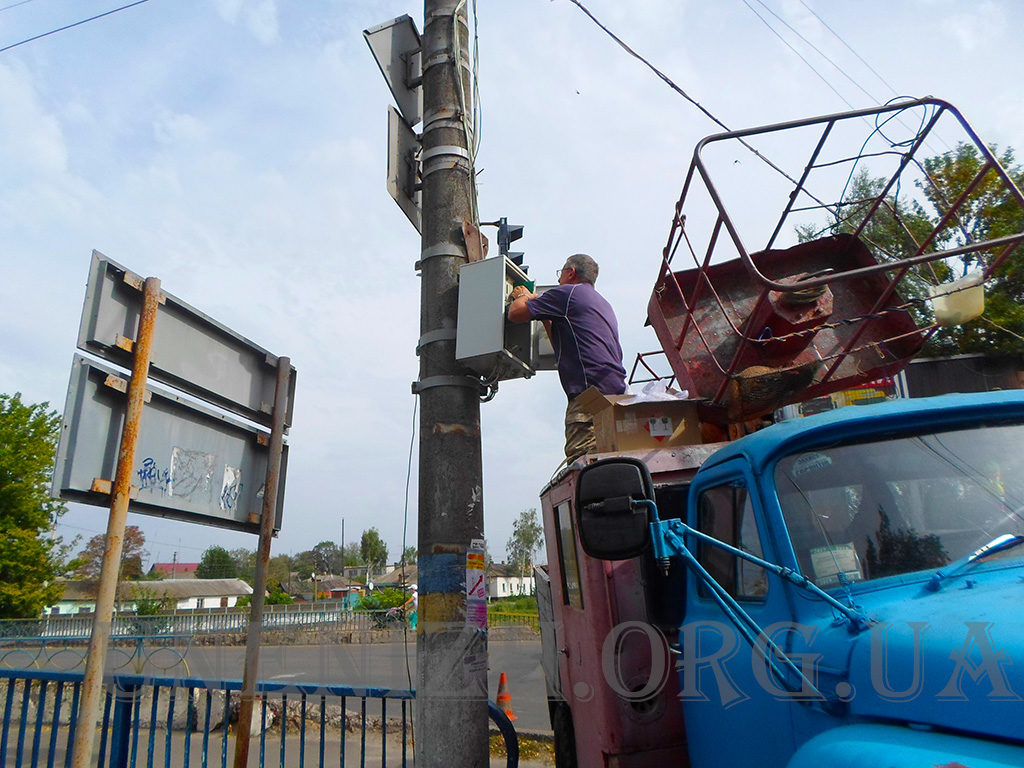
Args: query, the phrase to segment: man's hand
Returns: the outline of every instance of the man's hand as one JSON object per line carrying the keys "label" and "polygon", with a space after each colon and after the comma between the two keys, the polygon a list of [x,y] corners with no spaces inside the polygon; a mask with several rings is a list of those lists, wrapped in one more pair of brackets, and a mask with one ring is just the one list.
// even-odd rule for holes
{"label": "man's hand", "polygon": [[531,319],[526,303],[530,299],[536,297],[536,294],[532,293],[524,286],[515,286],[509,296],[511,301],[508,308],[508,319],[514,322],[529,322]]}
{"label": "man's hand", "polygon": [[534,298],[536,294],[532,294],[526,286],[515,286],[510,294],[510,299],[513,301],[523,297],[530,298]]}

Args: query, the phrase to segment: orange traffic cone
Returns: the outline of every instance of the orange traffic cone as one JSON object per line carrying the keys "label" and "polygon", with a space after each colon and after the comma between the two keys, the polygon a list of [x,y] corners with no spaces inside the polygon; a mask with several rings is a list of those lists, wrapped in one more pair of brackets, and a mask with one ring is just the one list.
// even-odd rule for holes
{"label": "orange traffic cone", "polygon": [[504,713],[510,721],[515,721],[517,718],[512,708],[511,697],[508,691],[507,676],[503,671],[500,675],[496,702],[498,709]]}

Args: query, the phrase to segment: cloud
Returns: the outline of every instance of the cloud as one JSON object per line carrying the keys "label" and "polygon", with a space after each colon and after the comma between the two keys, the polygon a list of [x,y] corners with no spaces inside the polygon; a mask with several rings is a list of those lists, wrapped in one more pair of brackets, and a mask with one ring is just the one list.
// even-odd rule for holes
{"label": "cloud", "polygon": [[278,40],[278,13],[274,0],[217,0],[216,4],[218,12],[224,20],[232,24],[242,24],[260,43],[269,44]]}
{"label": "cloud", "polygon": [[154,123],[154,135],[157,141],[162,144],[171,144],[181,142],[192,142],[204,140],[208,134],[207,128],[203,122],[191,115],[165,113],[158,116]]}
{"label": "cloud", "polygon": [[993,40],[1001,38],[1006,27],[1006,16],[1003,8],[991,1],[971,5],[969,11],[953,14],[944,19],[941,26],[944,33],[952,38],[965,53],[973,53],[991,45]]}
{"label": "cloud", "polygon": [[63,173],[67,167],[68,154],[60,124],[56,117],[46,112],[40,104],[35,90],[29,79],[12,67],[0,65],[0,101],[3,105],[0,115],[0,153],[8,182],[22,174],[42,174],[48,176]]}

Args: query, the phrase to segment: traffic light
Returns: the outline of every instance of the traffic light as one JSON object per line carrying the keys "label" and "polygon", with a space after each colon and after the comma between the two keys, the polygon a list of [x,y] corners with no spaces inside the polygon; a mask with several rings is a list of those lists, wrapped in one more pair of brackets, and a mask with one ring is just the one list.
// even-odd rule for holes
{"label": "traffic light", "polygon": [[[524,225],[509,225],[506,217],[501,217],[498,221],[498,237],[499,253],[509,257],[511,261],[521,268],[523,264],[524,252],[509,252],[510,244],[523,236],[524,230]],[[524,272],[527,271],[527,267],[523,267]]]}

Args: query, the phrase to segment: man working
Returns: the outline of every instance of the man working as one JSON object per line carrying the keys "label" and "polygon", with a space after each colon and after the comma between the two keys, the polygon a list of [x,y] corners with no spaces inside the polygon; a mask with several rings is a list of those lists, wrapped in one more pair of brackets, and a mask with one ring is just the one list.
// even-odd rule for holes
{"label": "man working", "polygon": [[595,445],[592,417],[578,407],[579,396],[590,387],[595,387],[603,394],[622,394],[625,390],[625,376],[615,314],[610,305],[594,288],[598,273],[598,265],[590,256],[577,254],[569,257],[558,274],[558,285],[537,296],[521,285],[513,289],[507,318],[514,322],[543,321],[553,345],[561,384],[569,400],[565,421],[566,440],[565,453],[570,460],[591,450]]}

